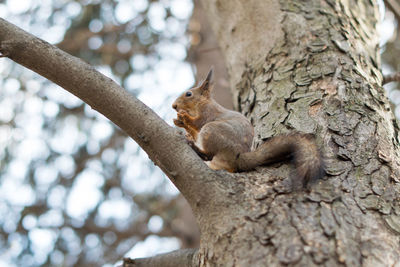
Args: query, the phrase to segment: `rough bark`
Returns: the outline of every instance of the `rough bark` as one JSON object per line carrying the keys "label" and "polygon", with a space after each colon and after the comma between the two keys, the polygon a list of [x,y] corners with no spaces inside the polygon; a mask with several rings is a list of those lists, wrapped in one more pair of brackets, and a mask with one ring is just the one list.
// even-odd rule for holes
{"label": "rough bark", "polygon": [[278,266],[287,264],[295,266],[392,266],[400,263],[400,211],[399,148],[398,125],[382,87],[376,26],[378,16],[376,1],[255,1],[204,0],[203,3],[224,53],[235,91],[236,103],[240,110],[252,120],[256,130],[256,144],[269,137],[294,130],[316,134],[317,141],[325,150],[327,178],[312,187],[311,192],[292,192],[286,164],[275,170],[259,168],[260,173],[249,173],[235,178],[235,189],[229,196],[235,206],[222,207],[221,217],[209,220],[208,228],[202,228],[202,239],[199,258],[200,266]]}

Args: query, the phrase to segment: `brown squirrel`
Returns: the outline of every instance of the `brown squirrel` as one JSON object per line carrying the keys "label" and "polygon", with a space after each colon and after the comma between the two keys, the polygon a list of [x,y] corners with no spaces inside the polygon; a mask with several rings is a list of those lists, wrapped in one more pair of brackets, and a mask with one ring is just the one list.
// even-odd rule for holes
{"label": "brown squirrel", "polygon": [[253,126],[247,118],[238,112],[226,109],[217,103],[211,96],[213,72],[212,68],[201,85],[185,92],[176,99],[172,106],[177,112],[177,119],[174,119],[174,124],[185,129],[187,133],[186,136],[190,145],[203,160],[209,161],[209,167],[215,170],[223,169],[232,172],[249,171],[258,166],[282,161],[293,158],[297,176],[305,187],[310,181],[314,181],[323,175],[323,167],[321,155],[312,135],[297,133],[277,136],[269,139],[255,150],[251,151],[254,132]]}

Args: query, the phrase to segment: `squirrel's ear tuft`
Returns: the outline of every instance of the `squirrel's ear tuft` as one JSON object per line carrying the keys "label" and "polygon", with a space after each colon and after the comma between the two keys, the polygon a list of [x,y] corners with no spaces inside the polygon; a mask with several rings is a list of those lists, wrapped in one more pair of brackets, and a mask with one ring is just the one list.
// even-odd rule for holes
{"label": "squirrel's ear tuft", "polygon": [[206,78],[202,83],[200,86],[200,88],[203,90],[201,91],[207,92],[211,91],[212,87],[213,79],[213,67],[211,67],[210,71],[208,73]]}
{"label": "squirrel's ear tuft", "polygon": [[211,83],[213,79],[213,67],[211,67],[209,71],[205,80],[206,81],[209,83]]}

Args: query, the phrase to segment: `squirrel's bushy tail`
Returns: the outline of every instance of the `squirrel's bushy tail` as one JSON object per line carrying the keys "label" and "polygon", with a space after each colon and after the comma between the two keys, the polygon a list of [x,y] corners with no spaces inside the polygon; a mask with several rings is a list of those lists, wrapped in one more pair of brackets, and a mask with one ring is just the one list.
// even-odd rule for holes
{"label": "squirrel's bushy tail", "polygon": [[304,186],[320,178],[324,175],[323,164],[323,160],[320,152],[314,140],[313,134],[306,134],[296,133],[294,134],[277,136],[267,140],[254,151],[240,154],[237,160],[238,171],[247,171],[252,170],[257,166],[270,164],[283,161],[283,160],[292,159],[295,165],[297,178],[300,179]]}

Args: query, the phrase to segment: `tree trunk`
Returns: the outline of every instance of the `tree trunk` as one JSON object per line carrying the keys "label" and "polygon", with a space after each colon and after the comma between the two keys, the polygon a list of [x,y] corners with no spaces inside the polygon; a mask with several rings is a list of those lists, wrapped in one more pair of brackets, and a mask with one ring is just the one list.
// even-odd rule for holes
{"label": "tree trunk", "polygon": [[287,164],[273,168],[261,168],[256,172],[237,175],[231,178],[229,189],[220,190],[226,201],[209,204],[217,210],[213,212],[204,211],[199,221],[202,235],[198,262],[200,266],[277,266],[281,265],[310,266],[322,265],[331,266],[398,266],[400,262],[400,193],[398,125],[381,85],[380,59],[376,29],[378,10],[376,1],[313,1],[203,0],[204,5],[225,56],[234,91],[235,101],[240,110],[250,118],[255,127],[256,145],[271,136],[294,131],[314,133],[324,152],[327,177],[312,187],[311,192],[292,192],[290,185],[289,170]]}
{"label": "tree trunk", "polygon": [[220,104],[226,108],[233,109],[232,97],[228,80],[228,77],[223,55],[208,21],[206,12],[204,10],[199,0],[193,0],[194,4],[194,7],[188,29],[191,41],[191,45],[188,53],[187,60],[191,62],[196,68],[196,80],[201,82],[205,73],[209,71],[211,66],[218,75],[214,80],[213,98]]}
{"label": "tree trunk", "polygon": [[50,79],[81,98],[118,125],[142,146],[156,164],[160,166],[189,202],[196,218],[201,232],[201,242],[199,251],[188,250],[159,256],[152,259],[125,260],[124,266],[178,266],[177,262],[191,266],[341,266],[400,266],[400,191],[398,126],[381,85],[382,78],[379,68],[378,38],[375,30],[378,16],[376,2],[366,0],[318,1],[204,0],[203,3],[226,59],[236,106],[253,121],[256,133],[255,146],[271,136],[294,131],[314,133],[317,141],[324,151],[327,177],[312,186],[310,191],[293,191],[290,176],[293,166],[285,163],[261,168],[251,172],[233,174],[222,171],[211,171],[195,154],[176,131],[167,125],[148,108],[113,83],[82,62],[33,37],[0,19],[0,50],[2,54]]}

